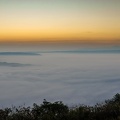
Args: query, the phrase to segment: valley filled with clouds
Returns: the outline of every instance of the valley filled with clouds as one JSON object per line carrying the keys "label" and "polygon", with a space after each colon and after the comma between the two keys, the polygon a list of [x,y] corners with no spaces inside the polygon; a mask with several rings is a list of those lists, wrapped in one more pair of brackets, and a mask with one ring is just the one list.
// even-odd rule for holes
{"label": "valley filled with clouds", "polygon": [[69,53],[59,52],[58,53],[54,52],[46,53],[42,53],[35,55],[30,54],[28,55],[0,55],[0,106],[1,106],[22,105],[25,103],[27,105],[31,105],[35,102],[36,103],[41,103],[45,99],[51,101],[65,101],[63,102],[70,105],[75,104],[85,104],[92,105],[97,102],[101,102],[105,99],[111,98],[115,94],[120,92],[119,88],[120,80],[120,73],[119,75],[120,67],[120,58],[119,54],[106,54],[102,53],[98,54],[94,53],[85,53],[87,54],[73,52]]}

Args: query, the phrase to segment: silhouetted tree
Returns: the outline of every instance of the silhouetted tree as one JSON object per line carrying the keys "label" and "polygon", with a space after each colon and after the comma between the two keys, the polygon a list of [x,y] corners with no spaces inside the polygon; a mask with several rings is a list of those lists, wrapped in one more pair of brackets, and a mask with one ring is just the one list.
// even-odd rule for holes
{"label": "silhouetted tree", "polygon": [[104,103],[100,104],[97,103],[95,106],[91,106],[81,105],[73,108],[69,108],[68,106],[64,104],[60,101],[55,102],[51,103],[44,99],[42,104],[38,105],[34,103],[32,108],[30,107],[24,107],[20,106],[16,108],[16,107],[1,109],[0,110],[0,120],[120,120],[120,94],[116,94],[113,98],[105,101]]}

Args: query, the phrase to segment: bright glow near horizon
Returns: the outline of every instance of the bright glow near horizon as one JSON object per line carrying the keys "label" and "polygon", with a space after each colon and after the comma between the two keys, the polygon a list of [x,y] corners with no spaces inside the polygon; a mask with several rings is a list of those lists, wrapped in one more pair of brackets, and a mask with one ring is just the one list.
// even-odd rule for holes
{"label": "bright glow near horizon", "polygon": [[0,16],[1,14],[0,21],[0,41],[9,41],[13,40],[20,41],[31,40],[29,41],[36,40],[38,41],[43,40],[50,40],[54,41],[61,40],[112,40],[112,41],[116,40],[120,40],[120,14],[119,16],[120,10],[120,1],[118,0],[98,0],[100,1],[94,0],[38,0],[33,1],[31,0],[26,0],[22,1],[16,0],[0,0]]}

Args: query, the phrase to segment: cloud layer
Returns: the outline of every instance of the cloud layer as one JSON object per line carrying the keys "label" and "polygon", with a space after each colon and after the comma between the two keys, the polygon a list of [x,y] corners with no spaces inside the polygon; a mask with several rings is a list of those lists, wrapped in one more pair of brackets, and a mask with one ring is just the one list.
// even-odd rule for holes
{"label": "cloud layer", "polygon": [[19,67],[30,66],[30,64],[26,64],[16,63],[10,63],[4,62],[0,62],[0,66],[11,67]]}
{"label": "cloud layer", "polygon": [[[0,102],[0,106],[11,106],[12,104],[17,105],[21,105],[25,103],[27,105],[31,105],[35,102],[40,103],[45,99],[50,101],[54,101],[61,100],[67,104],[89,104],[91,105],[97,102],[101,102],[105,99],[111,98],[116,93],[120,92],[119,86],[120,82],[120,73],[119,75],[120,67],[120,58],[119,54],[78,54],[70,53],[72,54],[60,53],[42,53],[42,56],[36,55],[38,56],[13,56],[15,57],[8,56],[4,56],[0,58],[1,60],[7,62],[0,62]],[[33,66],[29,66],[29,64],[32,65]],[[12,67],[15,65],[16,67]]]}

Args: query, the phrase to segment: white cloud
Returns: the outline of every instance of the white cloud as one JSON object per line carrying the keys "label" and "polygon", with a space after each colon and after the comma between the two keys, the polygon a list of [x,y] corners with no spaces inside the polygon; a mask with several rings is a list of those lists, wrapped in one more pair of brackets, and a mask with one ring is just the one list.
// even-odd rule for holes
{"label": "white cloud", "polygon": [[12,63],[4,62],[0,62],[0,66],[13,67],[19,67],[30,66],[30,64],[26,64],[16,63]]}
{"label": "white cloud", "polygon": [[[60,100],[68,104],[94,104],[97,102],[101,102],[111,97],[118,92],[120,92],[119,88],[120,80],[119,82],[120,76],[119,72],[120,70],[120,56],[116,54],[108,54],[106,57],[106,54],[74,54],[54,53],[43,53],[42,56],[13,56],[15,57],[5,56],[0,59],[8,62],[0,63],[9,65],[5,67],[0,66],[0,80],[0,100],[1,106],[11,106],[12,104],[17,105],[21,105],[24,103],[31,106],[34,102],[41,103],[44,98],[51,101],[55,101]],[[8,67],[13,63],[17,63],[18,67]],[[19,64],[22,65],[31,64],[32,66],[19,67]]]}

